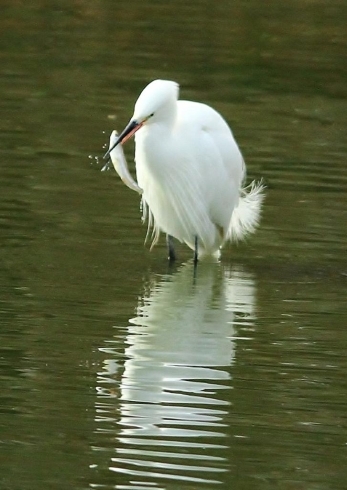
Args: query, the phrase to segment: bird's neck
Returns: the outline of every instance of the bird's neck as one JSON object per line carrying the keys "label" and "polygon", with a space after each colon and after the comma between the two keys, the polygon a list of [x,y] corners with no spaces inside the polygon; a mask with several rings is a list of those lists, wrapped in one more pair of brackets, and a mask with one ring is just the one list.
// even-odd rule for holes
{"label": "bird's neck", "polygon": [[173,124],[166,122],[164,123],[153,121],[150,122],[152,123],[144,125],[135,135],[136,144],[140,144],[144,148],[148,150],[159,145],[164,142],[168,139],[172,133]]}
{"label": "bird's neck", "polygon": [[151,118],[151,123],[155,124],[162,127],[166,131],[174,126],[177,116],[177,101],[175,100],[167,104],[155,113],[152,119]]}

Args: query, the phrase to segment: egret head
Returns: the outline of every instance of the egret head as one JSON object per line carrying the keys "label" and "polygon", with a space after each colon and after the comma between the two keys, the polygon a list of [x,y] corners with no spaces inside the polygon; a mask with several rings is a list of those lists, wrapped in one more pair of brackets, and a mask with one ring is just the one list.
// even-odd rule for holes
{"label": "egret head", "polygon": [[162,119],[171,115],[169,114],[175,114],[175,108],[178,97],[179,87],[176,82],[164,80],[154,80],[144,88],[135,105],[134,113],[132,119],[141,122],[150,122],[156,119]]}
{"label": "egret head", "polygon": [[179,86],[176,82],[158,79],[151,82],[144,88],[136,102],[133,116],[129,123],[119,136],[112,148],[109,149],[104,156],[104,159],[108,158],[110,153],[119,143],[123,143],[129,139],[138,130],[145,124],[149,124],[158,121],[162,121],[169,120],[175,116],[176,112],[176,103],[178,98]]}

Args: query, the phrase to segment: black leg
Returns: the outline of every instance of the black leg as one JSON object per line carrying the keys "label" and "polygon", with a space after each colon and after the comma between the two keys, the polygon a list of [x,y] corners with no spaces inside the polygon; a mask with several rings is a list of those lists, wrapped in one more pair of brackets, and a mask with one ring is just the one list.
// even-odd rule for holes
{"label": "black leg", "polygon": [[195,268],[198,262],[198,238],[199,237],[195,236],[195,240],[194,257],[194,262]]}
{"label": "black leg", "polygon": [[176,259],[176,253],[175,253],[173,237],[170,235],[166,235],[166,239],[168,248],[168,258],[170,262],[174,262]]}

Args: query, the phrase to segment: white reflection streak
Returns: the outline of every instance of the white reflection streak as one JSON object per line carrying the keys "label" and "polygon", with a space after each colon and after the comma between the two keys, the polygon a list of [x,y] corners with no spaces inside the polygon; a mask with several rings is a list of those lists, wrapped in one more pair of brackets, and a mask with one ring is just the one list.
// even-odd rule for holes
{"label": "white reflection streak", "polygon": [[[118,438],[117,457],[112,458],[111,470],[135,476],[215,483],[220,481],[211,478],[212,474],[227,471],[224,419],[230,407],[221,391],[232,388],[228,369],[235,359],[235,318],[242,313],[242,323],[252,322],[254,306],[254,280],[240,269],[224,272],[220,265],[201,263],[198,268],[197,280],[193,284],[193,264],[186,264],[174,275],[165,277],[160,283],[152,287],[146,297],[140,299],[136,317],[132,319],[126,336],[125,361],[120,390],[120,431]],[[211,448],[214,454],[221,452],[219,456],[210,456]]]}

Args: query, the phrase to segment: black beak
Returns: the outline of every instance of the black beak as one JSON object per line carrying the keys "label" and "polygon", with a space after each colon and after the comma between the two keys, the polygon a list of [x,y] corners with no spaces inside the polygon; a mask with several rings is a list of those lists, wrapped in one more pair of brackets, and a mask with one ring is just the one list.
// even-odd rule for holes
{"label": "black beak", "polygon": [[124,142],[132,136],[143,124],[143,122],[139,123],[132,119],[119,136],[113,146],[108,149],[108,150],[103,157],[104,160],[108,159],[110,154],[115,147],[119,144]]}

